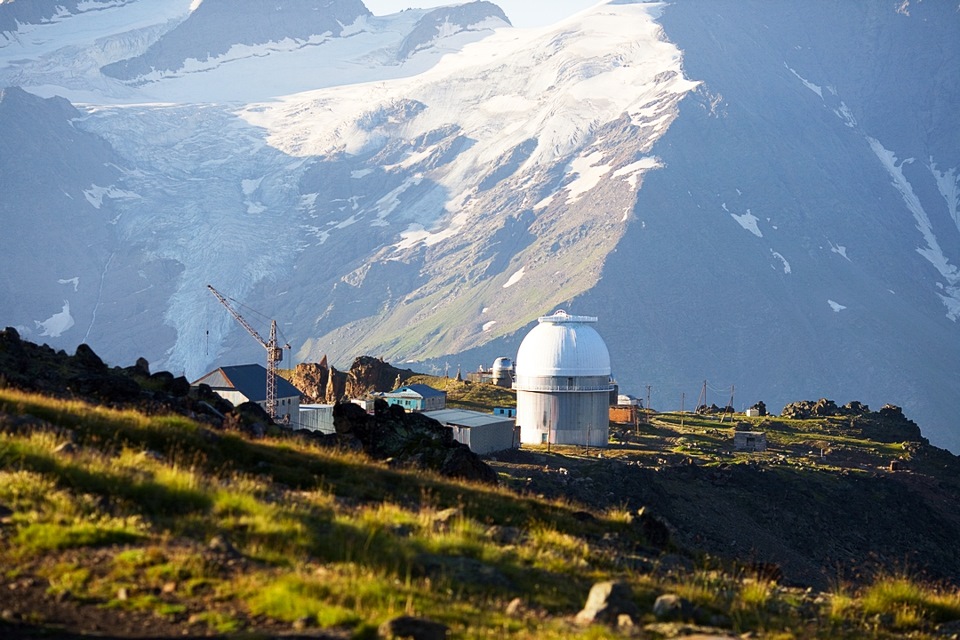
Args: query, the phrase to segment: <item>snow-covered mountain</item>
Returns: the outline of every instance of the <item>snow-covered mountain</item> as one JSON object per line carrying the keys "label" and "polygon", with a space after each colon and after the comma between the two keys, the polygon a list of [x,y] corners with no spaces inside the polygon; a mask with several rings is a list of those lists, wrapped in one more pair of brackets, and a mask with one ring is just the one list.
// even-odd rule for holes
{"label": "snow-covered mountain", "polygon": [[960,13],[943,3],[856,4],[681,0],[668,4],[615,0],[543,29],[512,29],[501,9],[487,2],[374,16],[357,0],[252,2],[245,12],[222,0],[107,0],[61,5],[56,14],[12,14],[0,3],[0,86],[9,86],[0,97],[0,219],[14,234],[4,235],[0,323],[16,326],[28,338],[68,347],[87,340],[107,360],[126,363],[143,354],[156,366],[197,376],[216,363],[260,361],[263,351],[207,292],[207,282],[241,302],[255,326],[260,312],[278,320],[298,362],[328,356],[342,366],[362,352],[428,366],[489,364],[497,355],[512,355],[534,318],[558,307],[598,316],[620,386],[640,396],[650,384],[653,408],[692,407],[706,378],[711,402],[776,405],[816,397],[902,405],[935,443],[960,449],[960,430],[949,408],[960,400],[960,178],[960,127]]}

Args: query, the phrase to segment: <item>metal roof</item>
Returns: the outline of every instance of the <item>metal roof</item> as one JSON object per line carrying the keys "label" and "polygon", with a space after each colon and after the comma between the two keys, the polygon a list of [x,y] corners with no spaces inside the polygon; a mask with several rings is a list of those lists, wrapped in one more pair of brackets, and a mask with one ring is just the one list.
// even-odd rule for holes
{"label": "metal roof", "polygon": [[399,388],[386,394],[388,396],[415,396],[423,398],[445,396],[446,392],[435,389],[425,384],[411,384]]}
{"label": "metal roof", "polygon": [[503,416],[499,416],[489,413],[485,413],[462,409],[445,409],[433,411],[423,412],[424,415],[433,419],[445,425],[450,425],[471,428],[482,427],[506,423],[513,424],[515,419]]}
{"label": "metal roof", "polygon": [[[266,379],[267,371],[264,366],[257,364],[247,364],[221,367],[195,381],[192,385],[207,384],[214,390],[231,390],[239,392],[253,402],[264,402],[266,398]],[[302,395],[299,389],[278,374],[276,378],[276,398],[298,397]]]}

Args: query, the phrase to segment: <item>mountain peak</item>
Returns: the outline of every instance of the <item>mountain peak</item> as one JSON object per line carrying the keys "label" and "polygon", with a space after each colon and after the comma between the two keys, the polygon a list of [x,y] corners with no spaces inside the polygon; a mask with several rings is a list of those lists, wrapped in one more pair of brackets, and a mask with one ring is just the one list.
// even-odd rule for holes
{"label": "mountain peak", "polygon": [[151,74],[163,75],[176,72],[188,66],[203,65],[222,57],[235,47],[254,47],[285,40],[308,41],[340,36],[348,25],[355,23],[359,18],[372,15],[361,0],[285,0],[267,3],[260,0],[205,0],[196,6],[186,19],[148,48],[142,55],[105,65],[101,70],[105,75],[124,81],[138,81]]}
{"label": "mountain peak", "polygon": [[512,25],[502,9],[494,3],[483,0],[479,0],[465,4],[440,7],[430,11],[423,16],[411,32],[404,40],[397,54],[399,60],[407,59],[421,49],[429,46],[440,38],[462,31],[473,31]]}

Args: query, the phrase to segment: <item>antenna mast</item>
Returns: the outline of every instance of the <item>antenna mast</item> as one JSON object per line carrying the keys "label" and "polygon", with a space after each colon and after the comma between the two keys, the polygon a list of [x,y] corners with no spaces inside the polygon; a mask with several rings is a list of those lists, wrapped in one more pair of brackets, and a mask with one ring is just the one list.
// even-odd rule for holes
{"label": "antenna mast", "polygon": [[264,340],[260,335],[233,307],[224,296],[211,285],[207,285],[208,289],[231,314],[243,328],[267,350],[266,398],[267,412],[272,420],[276,420],[276,375],[277,365],[283,358],[283,348],[290,348],[290,344],[279,345],[277,341],[277,325],[276,320],[271,320],[271,327],[269,340]]}

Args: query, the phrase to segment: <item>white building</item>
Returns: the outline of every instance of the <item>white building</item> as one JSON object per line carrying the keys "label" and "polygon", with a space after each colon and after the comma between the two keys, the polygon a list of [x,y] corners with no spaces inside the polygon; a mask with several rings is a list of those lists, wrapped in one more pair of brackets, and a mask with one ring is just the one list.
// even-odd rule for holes
{"label": "white building", "polygon": [[[266,383],[267,371],[264,366],[256,364],[221,367],[209,373],[192,383],[192,386],[207,385],[219,395],[236,406],[249,401],[257,403],[266,411]],[[301,392],[288,381],[280,376],[276,376],[276,422],[294,423],[298,421]]]}
{"label": "white building", "polygon": [[607,446],[609,434],[610,377],[611,371],[609,353],[603,340],[592,325],[598,320],[594,317],[569,315],[562,310],[552,315],[539,318],[538,323],[522,341],[516,358],[514,387],[517,391],[517,424],[521,430],[521,442],[525,444],[553,444]]}

